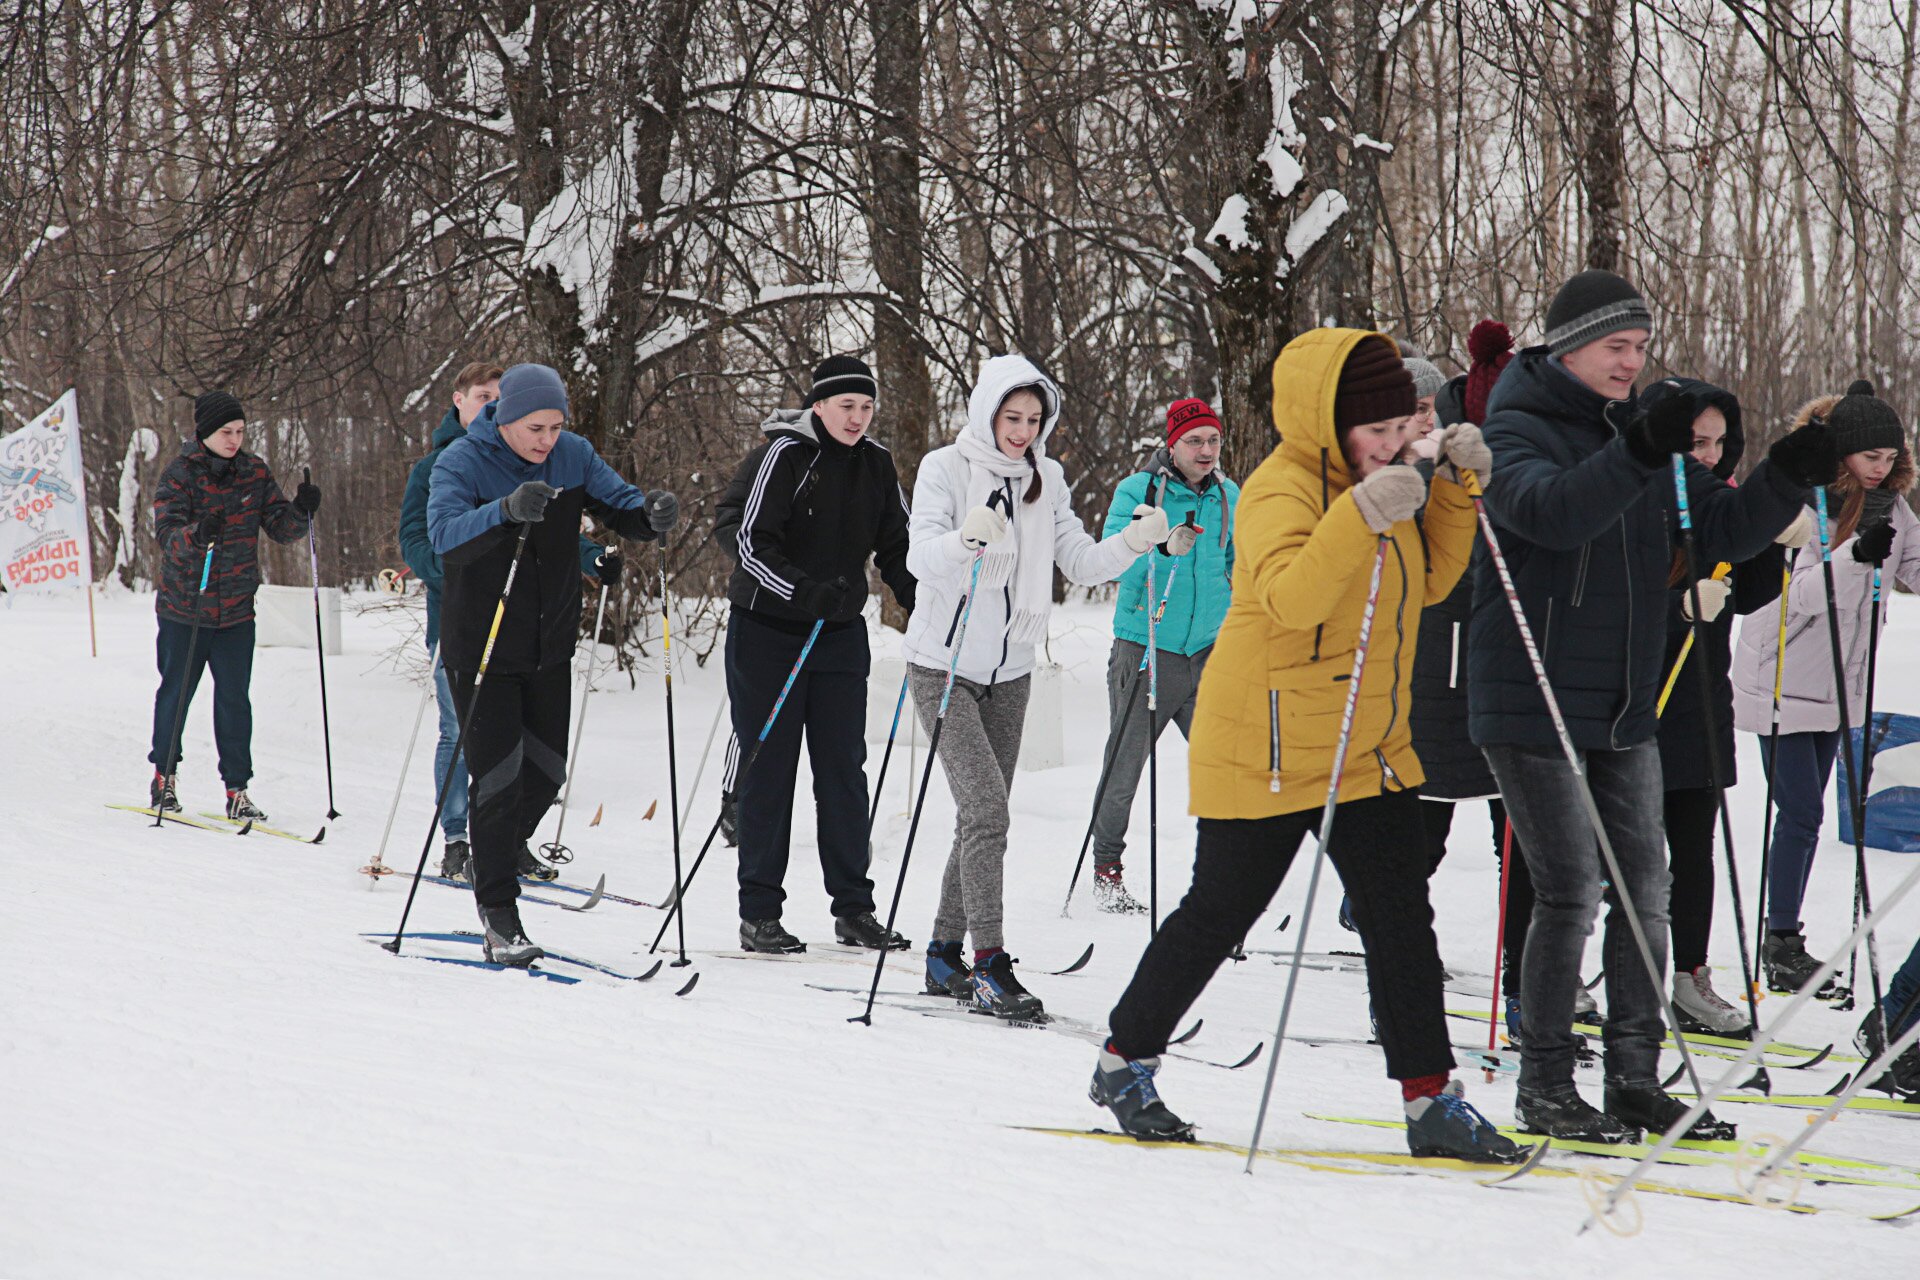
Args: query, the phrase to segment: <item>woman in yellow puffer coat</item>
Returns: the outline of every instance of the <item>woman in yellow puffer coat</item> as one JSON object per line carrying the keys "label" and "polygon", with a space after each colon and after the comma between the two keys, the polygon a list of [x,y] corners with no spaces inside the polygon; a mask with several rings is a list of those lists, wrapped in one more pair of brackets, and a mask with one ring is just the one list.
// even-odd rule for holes
{"label": "woman in yellow puffer coat", "polygon": [[1303,840],[1315,832],[1326,801],[1374,559],[1384,545],[1384,567],[1328,852],[1350,898],[1366,951],[1377,1028],[1390,1076],[1401,1082],[1413,1154],[1508,1162],[1522,1153],[1461,1099],[1445,1023],[1440,962],[1432,924],[1418,787],[1424,779],[1407,724],[1419,609],[1448,595],[1469,564],[1476,518],[1457,472],[1472,469],[1484,482],[1492,462],[1476,426],[1461,423],[1442,434],[1432,491],[1416,468],[1397,464],[1415,405],[1414,385],[1391,339],[1357,329],[1318,329],[1289,342],[1274,364],[1274,422],[1282,440],[1241,491],[1233,602],[1198,692],[1190,758],[1191,810],[1199,820],[1192,888],[1159,930],[1110,1019],[1111,1035],[1096,1069],[1090,1096],[1112,1109],[1124,1129],[1145,1140],[1191,1140],[1192,1128],[1159,1102],[1152,1080],[1171,1031],[1270,902]]}

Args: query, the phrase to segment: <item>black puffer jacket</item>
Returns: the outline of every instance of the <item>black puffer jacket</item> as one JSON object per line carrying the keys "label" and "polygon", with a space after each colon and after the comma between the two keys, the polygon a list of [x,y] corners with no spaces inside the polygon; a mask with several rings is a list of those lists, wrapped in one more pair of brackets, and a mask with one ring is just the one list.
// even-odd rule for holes
{"label": "black puffer jacket", "polygon": [[731,604],[787,621],[812,621],[814,616],[795,604],[795,595],[808,585],[844,578],[852,590],[831,623],[858,619],[867,599],[866,561],[871,555],[898,602],[911,613],[916,581],[906,567],[908,510],[890,451],[865,436],[850,447],[831,438],[809,409],[775,411],[761,426],[767,440],[746,455],[716,510],[715,539],[736,562],[727,593]]}
{"label": "black puffer jacket", "polygon": [[[1508,365],[1490,398],[1485,433],[1495,461],[1485,500],[1575,746],[1584,749],[1619,750],[1650,741],[1657,731],[1655,707],[1662,677],[1675,513],[1670,466],[1646,466],[1630,454],[1622,434],[1638,410],[1637,400],[1611,401],[1582,384],[1542,347],[1524,350]],[[1489,560],[1476,570],[1469,688],[1471,737],[1479,745],[1555,746],[1558,741],[1500,583]],[[1735,490],[1689,458],[1684,469],[1701,556],[1738,563],[1762,552],[1799,512],[1809,493],[1764,462]]]}
{"label": "black puffer jacket", "polygon": [[[1661,715],[1658,736],[1665,786],[1668,791],[1733,785],[1737,782],[1730,670],[1733,617],[1752,613],[1778,600],[1785,563],[1783,547],[1773,544],[1756,556],[1732,567],[1727,577],[1732,589],[1727,608],[1701,628],[1701,643],[1694,646]],[[1719,409],[1728,422],[1723,453],[1711,473],[1723,482],[1730,481],[1743,455],[1745,445],[1739,401],[1729,391],[1692,379],[1667,379],[1649,388],[1640,399],[1644,408],[1675,394],[1691,399],[1696,417],[1709,406]],[[1670,589],[1666,650],[1661,679],[1667,680],[1693,626],[1680,608],[1689,591],[1685,584]],[[1710,678],[1713,737],[1720,769],[1716,784],[1708,751],[1708,724],[1697,665],[1703,661]],[[1698,567],[1702,578],[1711,577],[1716,564],[1704,557]]]}
{"label": "black puffer jacket", "polygon": [[[1428,605],[1420,614],[1418,643],[1413,670],[1411,721],[1414,748],[1427,776],[1420,793],[1429,798],[1457,801],[1493,796],[1499,792],[1483,753],[1472,742],[1468,729],[1468,685],[1471,607],[1475,574],[1470,568],[1446,599]],[[1436,398],[1436,411],[1442,428],[1464,420],[1463,394],[1465,374],[1448,381]],[[1485,554],[1476,538],[1475,562]]]}
{"label": "black puffer jacket", "polygon": [[[198,441],[186,443],[160,479],[153,505],[155,532],[162,553],[161,580],[155,609],[162,619],[220,629],[246,622],[254,617],[254,596],[261,582],[257,543],[262,532],[282,543],[294,542],[307,532],[308,520],[288,500],[261,459],[243,449],[231,458],[220,457]],[[193,542],[196,525],[209,512],[222,517],[222,529],[204,593],[200,589],[208,549]]]}

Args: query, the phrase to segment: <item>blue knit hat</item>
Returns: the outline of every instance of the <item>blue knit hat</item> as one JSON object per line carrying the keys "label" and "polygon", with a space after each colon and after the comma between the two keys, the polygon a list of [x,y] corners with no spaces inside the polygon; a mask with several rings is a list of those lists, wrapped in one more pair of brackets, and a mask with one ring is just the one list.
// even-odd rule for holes
{"label": "blue knit hat", "polygon": [[568,401],[566,388],[560,376],[553,368],[540,364],[522,363],[508,368],[500,378],[498,403],[494,406],[494,421],[502,423],[514,422],[540,410],[558,410],[566,421],[568,416]]}

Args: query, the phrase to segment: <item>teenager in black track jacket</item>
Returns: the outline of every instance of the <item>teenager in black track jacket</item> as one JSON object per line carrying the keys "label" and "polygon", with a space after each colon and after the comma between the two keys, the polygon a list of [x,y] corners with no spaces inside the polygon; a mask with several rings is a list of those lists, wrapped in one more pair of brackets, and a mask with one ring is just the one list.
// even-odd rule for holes
{"label": "teenager in black track jacket", "polygon": [[[741,940],[749,950],[790,951],[805,947],[780,927],[797,766],[803,731],[809,746],[823,875],[841,941],[869,947],[907,945],[875,922],[868,846],[864,727],[870,657],[863,613],[867,598],[866,561],[871,555],[898,603],[912,610],[915,582],[906,568],[908,510],[891,454],[866,435],[878,389],[866,364],[849,357],[833,357],[819,365],[805,408],[777,411],[761,426],[768,439],[747,455],[718,507],[716,538],[738,562],[730,581],[726,666],[734,732],[725,787],[738,811]],[[741,770],[816,621],[821,630],[758,756]]]}

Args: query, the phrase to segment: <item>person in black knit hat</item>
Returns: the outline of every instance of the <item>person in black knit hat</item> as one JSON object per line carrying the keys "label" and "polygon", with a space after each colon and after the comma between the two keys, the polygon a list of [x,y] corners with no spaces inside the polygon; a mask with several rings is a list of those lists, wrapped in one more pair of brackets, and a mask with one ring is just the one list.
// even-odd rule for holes
{"label": "person in black knit hat", "polygon": [[[906,568],[908,511],[892,455],[868,435],[877,400],[877,383],[868,365],[851,356],[831,356],[817,367],[803,407],[772,412],[760,427],[766,439],[746,456],[718,506],[715,536],[737,562],[727,589],[732,608],[724,654],[734,733],[723,787],[738,822],[740,939],[743,950],[773,953],[802,952],[806,945],[781,926],[796,777],[803,733],[813,773],[819,855],[839,943],[868,948],[904,949],[909,943],[876,921],[869,858],[864,732],[870,656],[863,612],[868,596],[867,561],[871,556],[899,605],[912,611],[916,581]],[[821,630],[765,743],[742,775],[741,767],[816,623]]]}
{"label": "person in black knit hat", "polygon": [[244,450],[245,414],[239,401],[227,391],[210,391],[194,400],[195,442],[184,444],[161,478],[153,504],[155,531],[161,553],[157,651],[161,682],[155,701],[150,761],[155,766],[148,799],[155,810],[178,812],[177,771],[183,752],[174,727],[183,721],[181,701],[190,704],[203,670],[211,669],[215,692],[214,725],[229,820],[261,823],[268,819],[246,792],[252,775],[250,680],[255,633],[253,598],[259,586],[258,539],[263,531],[278,542],[293,542],[305,534],[322,497],[317,486],[303,482],[289,502],[261,458]]}

